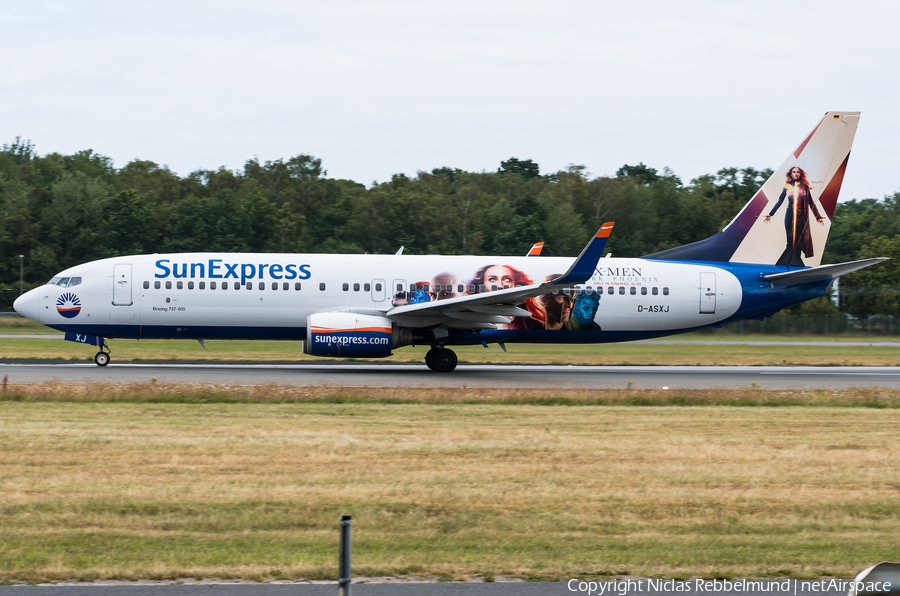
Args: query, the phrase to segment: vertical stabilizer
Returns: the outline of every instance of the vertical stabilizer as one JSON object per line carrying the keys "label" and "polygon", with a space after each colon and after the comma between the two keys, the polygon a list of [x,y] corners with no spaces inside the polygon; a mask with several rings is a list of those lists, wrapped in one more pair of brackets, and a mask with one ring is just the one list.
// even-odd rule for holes
{"label": "vertical stabilizer", "polygon": [[765,183],[723,231],[705,240],[653,254],[646,258],[719,261],[814,267],[820,265],[859,118],[859,112],[829,111]]}

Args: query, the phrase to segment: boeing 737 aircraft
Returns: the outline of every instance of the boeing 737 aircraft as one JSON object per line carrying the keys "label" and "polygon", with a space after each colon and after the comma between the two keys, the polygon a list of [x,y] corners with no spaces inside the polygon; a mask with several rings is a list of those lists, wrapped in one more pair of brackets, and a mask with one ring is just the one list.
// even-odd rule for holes
{"label": "boeing 737 aircraft", "polygon": [[859,112],[828,112],[725,229],[705,240],[638,258],[600,258],[613,224],[605,223],[577,258],[453,256],[191,253],[126,256],[90,262],[64,270],[44,285],[21,296],[13,307],[25,317],[66,333],[68,340],[98,346],[95,362],[104,367],[110,360],[107,339],[250,339],[303,340],[303,353],[326,357],[380,358],[406,345],[431,345],[424,361],[432,371],[451,372],[458,362],[450,346],[522,342],[545,343],[592,343],[628,341],[670,335],[749,318],[762,319],[786,307],[824,295],[836,277],[884,260],[876,259],[820,266],[859,117]]}

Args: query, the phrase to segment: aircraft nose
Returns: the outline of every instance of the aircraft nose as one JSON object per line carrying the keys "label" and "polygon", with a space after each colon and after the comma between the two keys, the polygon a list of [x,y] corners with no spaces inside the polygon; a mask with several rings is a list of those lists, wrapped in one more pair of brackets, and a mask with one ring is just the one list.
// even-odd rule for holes
{"label": "aircraft nose", "polygon": [[29,319],[39,323],[40,315],[40,294],[39,289],[34,289],[27,292],[16,299],[13,305],[16,312]]}

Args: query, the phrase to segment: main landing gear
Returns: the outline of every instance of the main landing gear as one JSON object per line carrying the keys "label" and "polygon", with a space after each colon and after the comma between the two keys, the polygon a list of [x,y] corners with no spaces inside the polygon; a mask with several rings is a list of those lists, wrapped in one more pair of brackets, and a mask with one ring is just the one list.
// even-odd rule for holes
{"label": "main landing gear", "polygon": [[99,366],[104,367],[108,365],[110,361],[110,351],[108,346],[104,340],[100,350],[95,356],[94,359],[95,363]]}
{"label": "main landing gear", "polygon": [[451,372],[457,367],[458,359],[455,352],[447,348],[441,347],[433,347],[426,353],[425,362],[429,369],[438,372]]}

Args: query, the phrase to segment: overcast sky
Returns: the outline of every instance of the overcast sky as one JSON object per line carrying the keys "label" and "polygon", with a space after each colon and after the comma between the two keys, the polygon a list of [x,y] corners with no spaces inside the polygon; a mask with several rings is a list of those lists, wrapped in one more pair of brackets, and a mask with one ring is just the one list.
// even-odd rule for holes
{"label": "overcast sky", "polygon": [[777,167],[829,109],[863,111],[841,198],[883,197],[900,190],[897,119],[900,3],[887,1],[597,1],[307,1],[257,0],[253,2],[161,0],[151,2],[0,0],[0,145],[18,136],[31,139],[40,154],[91,149],[113,158],[117,168],[136,158],[166,164],[181,176],[200,168],[241,168],[247,159],[271,160],[305,153],[320,157],[329,175],[366,183],[443,166],[489,172],[510,156],[537,161],[544,173],[583,163],[593,175],[613,175],[621,165],[642,162],[659,169],[668,166],[685,181],[727,166]]}

